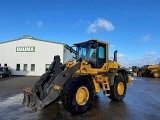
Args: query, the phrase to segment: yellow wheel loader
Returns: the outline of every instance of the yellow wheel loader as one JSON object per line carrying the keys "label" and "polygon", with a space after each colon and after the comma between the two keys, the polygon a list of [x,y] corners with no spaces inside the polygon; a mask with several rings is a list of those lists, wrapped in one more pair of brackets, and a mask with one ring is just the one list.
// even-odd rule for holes
{"label": "yellow wheel loader", "polygon": [[59,55],[55,56],[53,61],[50,67],[47,72],[42,75],[40,79],[35,84],[34,88],[26,87],[23,88],[24,98],[22,104],[30,108],[35,111],[49,105],[57,101],[57,100],[61,100],[63,107],[69,112],[76,114],[81,114],[86,112],[90,107],[96,94],[103,91],[104,95],[109,97],[112,100],[118,101],[124,99],[126,94],[127,86],[132,84],[132,78],[128,75],[126,71],[117,61],[117,51],[114,52],[114,58],[111,62],[108,58],[108,48],[109,44],[98,40],[89,40],[89,41],[73,44],[76,48],[76,61],[71,60],[64,64],[61,64]]}
{"label": "yellow wheel loader", "polygon": [[139,76],[145,77],[149,77],[158,78],[160,77],[160,64],[155,64],[151,65],[145,65],[142,67],[141,68],[139,72],[138,71]]}
{"label": "yellow wheel loader", "polygon": [[150,76],[151,76],[155,78],[159,78],[160,76],[160,64],[156,64],[152,65],[148,65],[150,66],[148,67],[150,74],[149,72]]}

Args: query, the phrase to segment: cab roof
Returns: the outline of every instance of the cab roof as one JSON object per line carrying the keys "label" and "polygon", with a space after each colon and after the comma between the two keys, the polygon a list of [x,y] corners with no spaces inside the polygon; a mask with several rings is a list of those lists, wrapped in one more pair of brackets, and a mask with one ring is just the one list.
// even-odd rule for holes
{"label": "cab roof", "polygon": [[94,39],[86,41],[82,42],[73,44],[75,45],[75,46],[86,43],[91,43],[95,42],[104,44],[108,44],[110,43],[99,40]]}

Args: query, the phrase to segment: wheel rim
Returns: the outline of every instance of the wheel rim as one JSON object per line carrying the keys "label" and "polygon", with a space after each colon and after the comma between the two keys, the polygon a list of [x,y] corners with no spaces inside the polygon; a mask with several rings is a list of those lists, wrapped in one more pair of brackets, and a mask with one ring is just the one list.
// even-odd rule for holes
{"label": "wheel rim", "polygon": [[87,88],[83,86],[84,87],[80,87],[77,91],[76,96],[76,102],[80,105],[85,105],[87,102],[89,98],[89,92]]}
{"label": "wheel rim", "polygon": [[124,86],[123,82],[119,82],[117,88],[118,94],[121,95],[124,93]]}
{"label": "wheel rim", "polygon": [[154,75],[155,77],[159,77],[159,73],[154,73]]}

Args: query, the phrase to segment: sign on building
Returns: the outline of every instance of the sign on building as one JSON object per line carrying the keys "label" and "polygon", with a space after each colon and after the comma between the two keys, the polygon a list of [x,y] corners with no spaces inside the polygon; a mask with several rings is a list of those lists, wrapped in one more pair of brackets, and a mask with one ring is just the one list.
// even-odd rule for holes
{"label": "sign on building", "polygon": [[18,46],[20,47],[16,47],[16,52],[35,52],[35,46]]}

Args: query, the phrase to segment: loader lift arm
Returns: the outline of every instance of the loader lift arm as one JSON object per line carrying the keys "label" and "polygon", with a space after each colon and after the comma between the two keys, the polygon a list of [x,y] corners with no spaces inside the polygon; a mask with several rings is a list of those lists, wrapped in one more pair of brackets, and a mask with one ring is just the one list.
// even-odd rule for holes
{"label": "loader lift arm", "polygon": [[47,88],[51,85],[52,81],[54,80],[56,76],[62,72],[60,60],[60,57],[59,56],[55,56],[53,62],[52,62],[50,67],[49,68],[46,73],[45,73],[41,76],[40,80],[39,80],[35,83],[34,90],[37,90],[37,93],[36,93],[40,100],[43,100],[48,94]]}
{"label": "loader lift arm", "polygon": [[[60,60],[60,56],[58,55],[56,56],[54,56],[54,58],[53,62],[52,62],[50,67],[47,71],[47,72],[42,75],[40,79],[36,82],[34,88],[27,87],[23,87],[23,91],[24,95],[23,103],[21,103],[25,106],[30,107],[33,111],[37,111],[37,110],[42,108],[46,105],[47,105],[52,102],[58,98],[61,92],[61,87],[63,87],[63,84],[74,74],[76,70],[78,70],[80,66],[80,62],[77,63],[77,64],[70,68],[64,71],[65,65],[61,65]],[[58,90],[55,86],[58,86],[59,88]]]}

